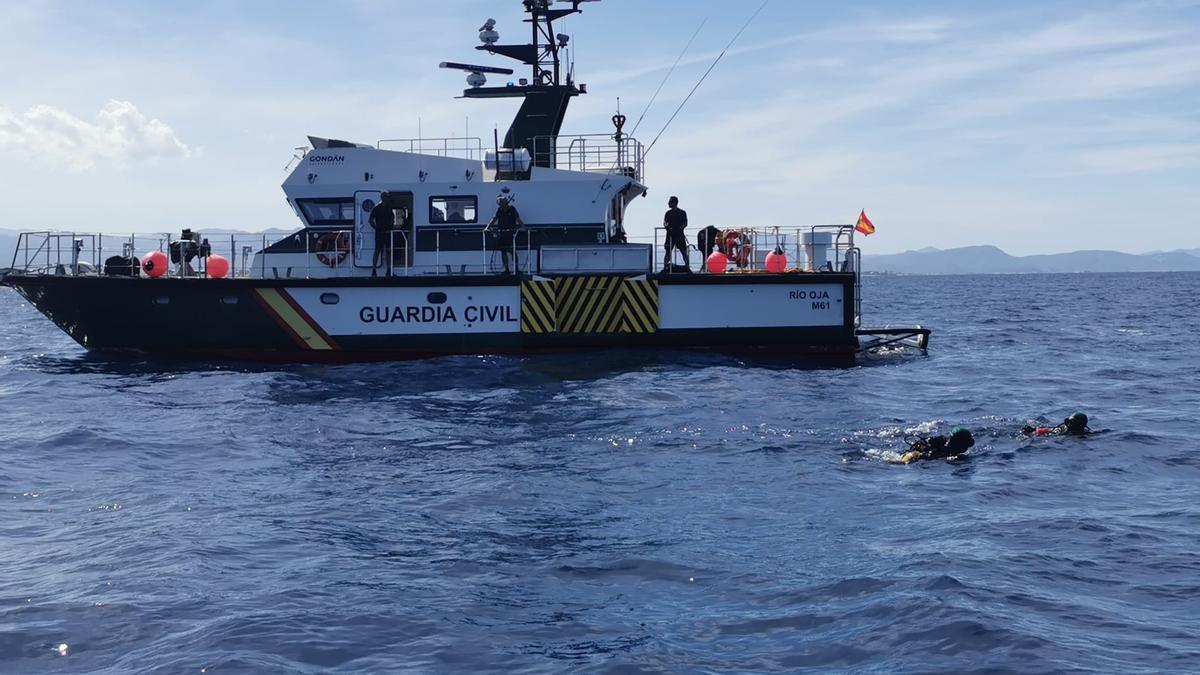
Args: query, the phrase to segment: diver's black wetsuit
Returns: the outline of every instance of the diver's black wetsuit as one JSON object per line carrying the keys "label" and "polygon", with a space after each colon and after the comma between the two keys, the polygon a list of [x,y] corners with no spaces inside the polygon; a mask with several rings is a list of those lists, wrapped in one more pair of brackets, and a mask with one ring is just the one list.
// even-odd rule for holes
{"label": "diver's black wetsuit", "polygon": [[946,459],[962,453],[955,451],[951,451],[948,444],[948,439],[944,436],[939,435],[928,439],[919,439],[910,446],[909,452],[916,452],[920,453],[920,459]]}
{"label": "diver's black wetsuit", "polygon": [[1043,437],[1050,436],[1086,436],[1092,432],[1088,427],[1089,419],[1086,414],[1077,412],[1064,420],[1062,424],[1054,427],[1034,427],[1030,425],[1025,426],[1022,431],[1026,435]]}
{"label": "diver's black wetsuit", "polygon": [[900,461],[907,464],[919,460],[927,460],[948,459],[964,454],[975,445],[974,438],[967,429],[959,427],[953,430],[949,437],[940,435],[926,439],[921,438],[912,443],[909,448],[903,455]]}

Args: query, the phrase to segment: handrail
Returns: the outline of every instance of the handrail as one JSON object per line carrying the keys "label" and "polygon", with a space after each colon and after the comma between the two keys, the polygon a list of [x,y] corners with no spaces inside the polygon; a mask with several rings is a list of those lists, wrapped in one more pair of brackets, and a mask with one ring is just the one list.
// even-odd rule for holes
{"label": "handrail", "polygon": [[[833,255],[832,260],[826,260],[827,269],[813,269],[813,262],[808,260],[805,271],[816,272],[847,271],[853,261],[855,275],[859,274],[861,267],[860,261],[852,259],[852,251],[857,250],[854,244],[854,226],[845,224],[805,226],[733,227],[722,229],[724,233],[735,231],[742,233],[749,239],[750,247],[745,263],[738,267],[737,271],[751,272],[764,271],[765,261],[760,259],[759,253],[785,244],[789,251],[794,247],[795,257],[791,260],[794,271],[801,271],[796,265],[806,258],[802,234],[814,235],[819,232],[832,231],[832,244],[820,245]],[[694,271],[705,271],[705,261],[701,259],[697,267],[693,257],[689,255],[689,270]],[[655,250],[660,246],[660,232],[665,232],[665,227],[655,227],[653,238]],[[690,241],[687,248],[699,254],[699,249]],[[672,249],[671,256],[674,265],[676,251]]]}
{"label": "handrail", "polygon": [[862,268],[861,261],[861,250],[857,247],[852,247],[847,253],[854,255],[855,292],[855,324],[856,328],[861,327],[862,305],[861,278],[861,272]]}
{"label": "handrail", "polygon": [[[334,278],[357,277],[370,273],[361,256],[371,251],[357,251],[355,244],[363,232],[350,228],[338,230],[301,230],[277,239],[266,234],[241,235],[227,234],[202,237],[209,243],[205,250],[226,257],[230,262],[229,278]],[[105,258],[117,254],[139,260],[152,251],[171,253],[172,245],[180,240],[177,234],[102,235],[47,231],[20,233],[13,255],[13,272],[20,274],[62,274],[78,276],[105,275]],[[391,253],[389,273],[393,276],[439,275],[464,273],[487,274],[499,273],[498,262],[491,258],[495,252],[485,227],[466,225],[452,228],[430,228],[430,234],[398,228],[388,236]],[[539,264],[533,240],[538,228],[526,228],[501,246],[514,262],[510,269],[522,274],[534,274]],[[331,232],[337,235],[338,248],[349,237],[352,258],[337,266],[320,264],[317,236]],[[169,262],[168,276],[172,278],[209,277],[208,260],[197,252],[185,263]],[[75,240],[83,241],[77,257],[74,252]],[[403,249],[405,258],[398,262],[394,256]],[[480,236],[478,248],[472,245],[473,236]],[[429,247],[421,249],[416,234]],[[444,266],[448,262],[455,267],[452,271]]]}
{"label": "handrail", "polygon": [[624,137],[619,141],[611,134],[583,134],[559,136],[540,136],[533,139],[533,164],[572,171],[612,174],[626,174],[628,169],[632,169],[634,180],[644,181],[644,147],[634,136]]}
{"label": "handrail", "polygon": [[479,137],[445,137],[443,138],[408,138],[382,139],[376,142],[376,149],[387,150],[385,145],[390,144],[402,145],[407,144],[407,149],[401,148],[393,149],[398,151],[411,153],[483,161],[483,142]]}

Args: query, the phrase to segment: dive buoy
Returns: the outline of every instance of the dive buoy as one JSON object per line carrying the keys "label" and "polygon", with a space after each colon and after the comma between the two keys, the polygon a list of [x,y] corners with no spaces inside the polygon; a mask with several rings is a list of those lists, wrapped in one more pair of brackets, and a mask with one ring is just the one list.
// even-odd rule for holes
{"label": "dive buoy", "polygon": [[714,274],[722,274],[727,270],[728,264],[728,259],[723,253],[716,251],[709,255],[706,261],[706,267],[709,273]]}
{"label": "dive buoy", "polygon": [[349,243],[341,233],[326,233],[319,238],[316,244],[316,254],[318,261],[330,267],[335,267],[341,264],[349,254]]}
{"label": "dive buoy", "polygon": [[785,272],[787,268],[787,257],[778,246],[775,250],[767,255],[765,261],[765,267],[768,272],[779,274]]}
{"label": "dive buoy", "polygon": [[213,254],[208,257],[206,269],[209,277],[217,279],[222,279],[228,274],[230,267],[228,260],[221,255]]}
{"label": "dive buoy", "polygon": [[141,261],[143,271],[151,278],[156,278],[164,276],[168,270],[168,262],[167,255],[161,251],[154,251],[145,255]]}

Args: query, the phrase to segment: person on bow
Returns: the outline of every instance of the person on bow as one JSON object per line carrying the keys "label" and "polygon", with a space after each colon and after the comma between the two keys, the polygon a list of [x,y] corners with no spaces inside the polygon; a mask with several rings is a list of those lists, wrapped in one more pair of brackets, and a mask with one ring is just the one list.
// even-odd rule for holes
{"label": "person on bow", "polygon": [[685,268],[690,272],[690,263],[687,238],[685,232],[688,222],[687,212],[679,208],[679,198],[673,195],[668,201],[669,209],[664,216],[664,228],[666,232],[664,266],[664,271],[672,271],[672,254],[676,249],[682,254]]}
{"label": "person on bow", "polygon": [[1029,436],[1041,437],[1056,436],[1085,436],[1092,432],[1088,429],[1089,419],[1087,415],[1081,412],[1075,412],[1064,420],[1062,424],[1052,427],[1035,427],[1031,425],[1027,425],[1023,428],[1022,433]]}
{"label": "person on bow", "polygon": [[510,274],[510,259],[518,231],[524,228],[524,224],[517,209],[511,203],[509,196],[502,194],[497,199],[497,212],[484,230],[490,244],[501,252],[505,275]]}
{"label": "person on bow", "polygon": [[919,438],[910,444],[909,448],[900,458],[900,463],[908,464],[914,462],[924,460],[950,459],[963,455],[976,444],[970,431],[962,427],[954,428],[948,437],[939,435],[928,438]]}

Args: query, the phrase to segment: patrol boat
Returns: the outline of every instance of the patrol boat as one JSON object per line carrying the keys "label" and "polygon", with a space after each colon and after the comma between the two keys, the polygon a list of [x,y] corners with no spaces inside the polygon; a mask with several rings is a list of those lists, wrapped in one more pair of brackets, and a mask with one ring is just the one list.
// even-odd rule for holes
{"label": "patrol boat", "polygon": [[[10,272],[3,280],[85,348],[99,352],[172,357],[300,362],[382,361],[459,354],[524,354],[599,348],[653,348],[852,359],[858,353],[900,343],[925,349],[930,331],[924,329],[860,330],[860,254],[853,225],[725,229],[715,234],[715,257],[659,270],[656,260],[664,232],[656,230],[654,243],[625,243],[625,216],[633,202],[648,195],[643,144],[624,132],[625,117],[614,115],[612,132],[571,137],[560,133],[568,105],[588,89],[575,81],[568,36],[555,32],[556,21],[581,12],[579,0],[555,8],[548,0],[522,0],[533,37],[527,44],[503,44],[491,19],[480,30],[478,51],[515,60],[530,68],[530,78],[487,87],[488,75],[513,76],[514,70],[446,61],[440,67],[467,72],[466,99],[520,98],[520,109],[504,137],[384,140],[372,145],[315,137],[295,154],[282,188],[303,228],[275,241],[236,235],[130,236],[56,232],[22,233]],[[500,198],[517,208],[523,227],[515,232],[487,229]]]}

